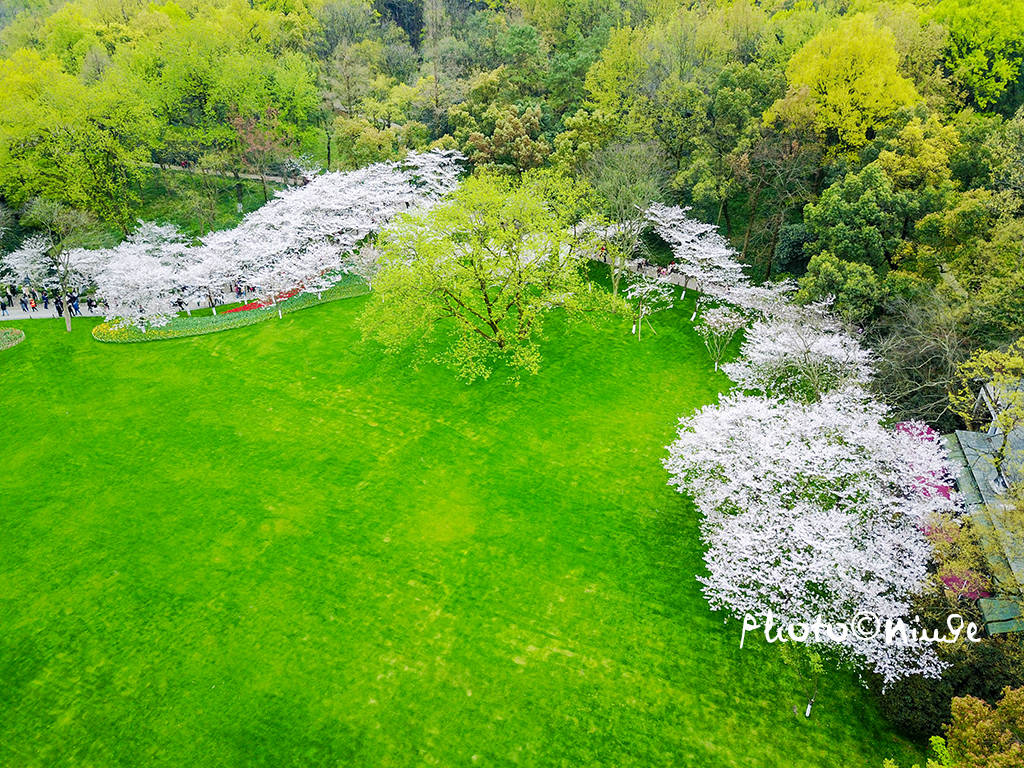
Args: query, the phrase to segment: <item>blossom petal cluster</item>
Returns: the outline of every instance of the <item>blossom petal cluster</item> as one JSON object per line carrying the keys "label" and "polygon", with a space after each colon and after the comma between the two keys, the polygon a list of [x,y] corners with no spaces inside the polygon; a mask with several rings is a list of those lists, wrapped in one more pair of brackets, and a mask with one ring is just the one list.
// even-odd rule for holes
{"label": "blossom petal cluster", "polygon": [[[958,513],[959,499],[932,491],[937,483],[949,482],[948,459],[939,441],[928,439],[923,425],[890,428],[888,410],[866,388],[873,374],[871,356],[823,304],[797,308],[788,301],[788,287],[752,287],[727,243],[710,226],[689,220],[684,209],[653,206],[649,213],[657,231],[671,246],[680,269],[718,306],[704,311],[717,324],[717,313],[730,306],[750,318],[739,359],[724,366],[738,386],[682,420],[664,463],[672,486],[691,497],[700,514],[707,572],[700,580],[709,605],[736,618],[772,613],[782,625],[806,623],[817,617],[837,624],[867,615],[881,620],[909,618],[913,598],[924,587],[933,554],[924,533],[931,521]],[[877,672],[886,684],[911,674],[938,676],[944,665],[928,645],[887,643],[881,635],[850,634],[821,640],[836,656]]]}
{"label": "blossom petal cluster", "polygon": [[[409,156],[402,161],[374,164],[352,172],[334,172],[316,176],[305,186],[278,192],[274,199],[245,217],[234,229],[212,232],[194,244],[173,227],[147,224],[119,245],[103,250],[72,249],[67,256],[78,268],[82,283],[92,283],[106,304],[108,320],[146,326],[163,324],[182,306],[202,300],[214,301],[232,282],[255,287],[259,297],[270,303],[288,292],[319,292],[330,286],[341,272],[356,272],[369,279],[374,266],[366,262],[373,248],[363,247],[367,238],[399,214],[432,205],[459,186],[461,154],[450,150],[438,150]],[[33,253],[49,246],[46,242],[24,244],[26,273]]]}

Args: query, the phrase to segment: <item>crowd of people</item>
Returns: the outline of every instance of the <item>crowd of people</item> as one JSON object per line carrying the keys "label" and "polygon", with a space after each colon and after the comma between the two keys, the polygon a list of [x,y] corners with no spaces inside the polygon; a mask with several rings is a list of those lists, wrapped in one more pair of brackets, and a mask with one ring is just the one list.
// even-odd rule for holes
{"label": "crowd of people", "polygon": [[[48,292],[45,288],[37,290],[29,285],[19,286],[7,283],[0,294],[0,316],[9,316],[9,310],[15,307],[17,301],[22,311],[29,314],[39,312],[41,307],[44,312],[52,311],[54,317],[62,316],[66,308],[72,317],[82,315],[82,299],[78,292],[73,290],[66,294]],[[95,314],[99,305],[93,296],[85,298],[85,306],[88,314]]]}
{"label": "crowd of people", "polygon": [[[77,290],[73,290],[63,295],[43,288],[37,289],[28,284],[21,285],[13,284],[0,284],[0,317],[10,316],[10,310],[18,306],[28,315],[42,311],[54,317],[62,317],[66,306],[72,317],[83,316],[83,302],[85,313],[92,315],[102,314],[107,305],[105,301],[98,301],[91,295],[83,298]],[[237,301],[242,301],[244,296],[256,293],[258,289],[253,286],[233,283],[227,288]],[[210,294],[196,303],[198,307],[224,304],[228,300],[222,290],[218,295]],[[187,308],[184,300],[179,298],[173,305],[183,312]]]}

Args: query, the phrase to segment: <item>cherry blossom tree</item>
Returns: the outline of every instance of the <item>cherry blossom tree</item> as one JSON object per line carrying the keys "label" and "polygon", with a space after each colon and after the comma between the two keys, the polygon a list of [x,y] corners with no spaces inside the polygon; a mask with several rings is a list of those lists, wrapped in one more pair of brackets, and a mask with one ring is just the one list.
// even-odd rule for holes
{"label": "cherry blossom tree", "polygon": [[734,310],[724,306],[710,308],[703,313],[701,320],[695,328],[701,337],[713,360],[717,371],[725,352],[735,336],[747,323],[746,319]]}
{"label": "cherry blossom tree", "polygon": [[649,318],[652,314],[672,307],[674,298],[674,286],[665,279],[641,272],[633,275],[625,292],[625,297],[634,309],[634,320],[633,331],[636,335],[638,342],[641,338],[642,326],[645,320],[653,333],[655,332]]}
{"label": "cherry blossom tree", "polygon": [[232,282],[253,286],[267,303],[276,303],[282,294],[298,291],[321,292],[342,273],[374,274],[373,250],[366,246],[369,237],[398,214],[429,207],[459,186],[461,155],[448,150],[411,155],[399,163],[379,163],[353,172],[321,174],[302,187],[283,191],[265,205],[245,217],[236,228],[207,234],[197,245],[188,245],[177,232],[147,224],[116,248],[93,251],[78,250],[73,253],[101,276],[98,293],[110,303],[112,315],[142,325],[165,322],[175,302],[207,301],[215,313],[219,296]]}
{"label": "cherry blossom tree", "polygon": [[[673,485],[691,495],[703,516],[701,528],[708,574],[701,579],[709,605],[738,619],[747,614],[764,617],[770,610],[779,624],[808,624],[818,616],[826,623],[848,623],[862,615],[890,620],[908,616],[911,597],[924,586],[931,550],[921,530],[928,519],[953,512],[955,501],[938,494],[924,493],[928,477],[949,475],[939,443],[921,440],[904,431],[890,431],[881,425],[886,409],[856,388],[831,392],[812,403],[733,393],[683,419],[665,462]],[[881,637],[850,633],[840,638],[824,635],[820,642],[843,657],[868,666],[889,682],[909,674],[937,675],[942,667],[934,653],[919,644],[886,644]]]}
{"label": "cherry blossom tree", "polygon": [[710,300],[734,306],[746,313],[769,315],[788,306],[790,295],[797,289],[793,280],[754,286],[746,275],[735,251],[714,225],[690,218],[687,214],[689,209],[652,203],[645,214],[656,232],[671,248],[674,260],[669,271],[682,276],[685,286],[695,288],[698,292],[696,305],[690,321],[695,320],[703,302]]}
{"label": "cherry blossom tree", "polygon": [[63,313],[67,331],[71,332],[71,308],[66,298],[71,291],[89,283],[96,266],[94,254],[74,247],[76,242],[93,228],[94,222],[87,214],[54,201],[37,198],[30,202],[22,218],[22,222],[39,230],[37,234],[30,236],[16,250],[3,257],[3,263],[20,280],[29,280],[33,285],[53,290],[65,299]]}
{"label": "cherry blossom tree", "polygon": [[697,302],[691,320],[696,318],[702,301],[713,299],[730,303],[737,289],[749,287],[749,281],[739,263],[734,257],[735,252],[714,225],[698,221],[687,216],[688,209],[653,203],[647,210],[647,216],[657,233],[671,248],[675,262],[669,269],[683,277],[686,284],[695,287],[698,293]]}
{"label": "cherry blossom tree", "polygon": [[188,241],[174,226],[146,223],[116,247],[92,253],[96,268],[93,279],[97,292],[107,303],[107,320],[115,324],[132,323],[144,331],[150,326],[165,324],[176,312],[174,302],[180,295],[181,267]]}
{"label": "cherry blossom tree", "polygon": [[193,271],[194,284],[210,292],[210,287],[237,281],[256,286],[271,302],[282,291],[301,288],[324,274],[348,271],[346,257],[397,214],[430,206],[458,187],[461,155],[451,151],[436,151],[407,157],[403,162],[375,164],[355,171],[322,174],[303,187],[280,192],[272,201],[246,216],[235,229],[212,233],[203,239]]}
{"label": "cherry blossom tree", "polygon": [[826,305],[811,305],[804,307],[790,306],[765,319],[755,321],[747,330],[738,360],[726,365],[724,370],[741,389],[757,391],[767,395],[793,398],[809,401],[818,399],[826,392],[852,385],[866,386],[872,378],[872,356],[827,310]]}
{"label": "cherry blossom tree", "polygon": [[[791,305],[792,283],[756,286],[747,279],[731,248],[712,226],[688,219],[685,209],[653,205],[646,212],[657,233],[670,245],[676,260],[673,270],[701,292],[698,301],[716,300],[721,306],[706,312],[698,330],[718,357],[730,330],[734,334],[746,314],[751,320],[738,360],[724,367],[738,388],[682,421],[665,463],[673,486],[692,497],[701,514],[707,576],[701,578],[709,605],[736,618],[773,614],[776,624],[806,626],[818,618],[826,624],[846,624],[863,615],[882,621],[907,618],[913,596],[923,588],[932,552],[923,532],[936,520],[957,513],[960,502],[953,494],[934,491],[951,483],[940,441],[921,439],[919,428],[886,429],[887,410],[865,389],[873,374],[871,356],[823,304],[799,308]],[[909,674],[938,675],[943,665],[927,645],[886,641],[881,634],[851,632],[812,639],[841,657],[879,672],[886,684]]]}

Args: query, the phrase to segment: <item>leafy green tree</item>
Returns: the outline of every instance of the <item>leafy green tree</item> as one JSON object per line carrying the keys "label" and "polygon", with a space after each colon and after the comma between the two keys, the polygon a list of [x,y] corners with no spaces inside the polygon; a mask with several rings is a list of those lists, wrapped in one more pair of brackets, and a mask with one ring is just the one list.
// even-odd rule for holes
{"label": "leafy green tree", "polygon": [[907,206],[906,197],[893,188],[893,184],[880,167],[872,163],[858,173],[850,173],[826,189],[817,203],[806,205],[803,216],[815,240],[807,246],[810,253],[830,252],[843,261],[863,263],[879,270],[887,265],[900,246]]}
{"label": "leafy green tree", "polygon": [[827,250],[811,257],[805,276],[800,278],[796,299],[802,303],[812,303],[830,299],[834,300],[834,309],[839,315],[852,324],[863,325],[878,317],[888,305],[897,302],[918,301],[928,294],[929,284],[918,276],[899,270],[890,270],[881,279],[869,265],[856,262],[843,261]]}
{"label": "leafy green tree", "polygon": [[382,270],[374,280],[375,300],[369,304],[363,319],[364,332],[393,352],[410,346],[422,349],[437,339],[444,348],[439,357],[467,381],[489,377],[498,365],[507,365],[514,376],[538,372],[541,357],[538,339],[545,317],[558,307],[576,318],[586,311],[611,307],[610,299],[585,279],[583,243],[571,230],[573,205],[561,204],[576,197],[571,180],[549,174],[527,174],[519,185],[505,177],[490,175],[473,177],[447,202],[424,214],[409,217],[389,229],[381,238]]}
{"label": "leafy green tree", "polygon": [[947,739],[949,752],[953,759],[951,764],[957,768],[1016,768],[1024,764],[1024,687],[1012,688],[1006,687],[1000,700],[994,707],[980,699],[968,696],[954,699],[952,705],[952,719],[947,729]]}
{"label": "leafy green tree", "polygon": [[[1021,388],[1021,383],[1024,379],[1024,336],[1004,350],[983,350],[976,353],[958,367],[957,374],[957,385],[950,394],[950,400],[953,411],[965,421],[969,427],[974,428],[991,422],[1000,435],[999,444],[994,455],[995,471],[1003,473],[1006,463],[1011,457],[1011,436],[1014,431],[1024,426],[1024,392]],[[979,411],[976,403],[980,386],[987,386],[998,400],[998,410],[993,418],[985,409]],[[1019,463],[1024,457],[1013,457]]]}
{"label": "leafy green tree", "polygon": [[586,75],[585,84],[589,97],[589,105],[593,111],[598,111],[612,118],[618,127],[618,133],[625,136],[649,134],[651,117],[644,98],[649,62],[648,34],[645,30],[628,27],[613,30],[599,61],[595,62]]}
{"label": "leafy green tree", "polygon": [[1024,107],[1020,107],[1011,119],[1005,121],[984,143],[991,154],[992,180],[997,188],[1011,191],[1018,195],[1024,195]]}
{"label": "leafy green tree", "polygon": [[1024,57],[1024,28],[1020,21],[1024,14],[1024,2],[1020,0],[942,0],[932,10],[933,17],[947,27],[950,38],[946,59],[947,65],[956,81],[965,88],[971,103],[981,109],[987,109],[1005,100],[1010,95],[1010,112],[1019,104],[1019,97],[1009,91],[1021,92],[1018,82]]}
{"label": "leafy green tree", "polygon": [[478,166],[496,169],[521,175],[524,171],[539,167],[550,152],[550,145],[541,137],[540,112],[539,108],[520,109],[514,106],[502,108],[493,105],[485,114],[480,129],[468,135],[464,149],[470,161]]}
{"label": "leafy green tree", "polygon": [[134,219],[141,164],[147,160],[153,125],[151,115],[125,82],[109,77],[92,89],[62,70],[54,59],[43,59],[33,51],[20,51],[8,60],[0,60],[0,88],[5,96],[0,102],[0,190],[17,207],[33,196],[45,196],[89,212],[127,232]]}
{"label": "leafy green tree", "polygon": [[620,282],[628,260],[636,256],[641,243],[644,225],[643,212],[653,202],[663,202],[664,181],[667,177],[665,158],[654,143],[631,142],[611,144],[593,155],[586,166],[586,175],[602,202],[603,211],[616,233],[606,245],[605,255],[610,264],[613,294],[618,294]]}
{"label": "leafy green tree", "polygon": [[833,27],[820,32],[793,55],[786,68],[788,92],[765,113],[766,121],[783,120],[813,130],[836,152],[855,150],[870,141],[901,107],[907,106],[920,99],[912,84],[899,70],[899,58],[892,33],[887,29],[876,26],[871,17],[862,14],[842,19]]}
{"label": "leafy green tree", "polygon": [[334,139],[337,150],[337,167],[341,169],[353,169],[377,162],[400,159],[407,151],[424,148],[428,141],[428,130],[425,125],[411,121],[399,126],[380,128],[361,118],[353,119],[338,117],[334,129]]}

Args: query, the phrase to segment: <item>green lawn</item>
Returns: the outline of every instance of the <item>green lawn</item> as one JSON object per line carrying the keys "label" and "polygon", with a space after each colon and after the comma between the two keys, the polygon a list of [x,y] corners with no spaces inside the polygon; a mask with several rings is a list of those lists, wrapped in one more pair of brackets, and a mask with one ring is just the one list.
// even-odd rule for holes
{"label": "green lawn", "polygon": [[541,373],[515,388],[496,379],[467,387],[442,368],[382,356],[360,338],[353,322],[367,297],[324,305],[240,330],[154,344],[108,345],[90,339],[91,320],[78,320],[69,336],[59,320],[23,322],[27,341],[0,355],[0,517],[0,766],[26,766],[297,766],[617,766],[871,767],[888,755],[917,755],[891,733],[852,674],[829,674],[809,722],[791,711],[804,705],[803,686],[771,646],[738,647],[739,627],[708,611],[694,577],[702,566],[696,515],[683,498],[668,488],[660,461],[678,416],[710,400],[723,385],[688,325],[689,309],[654,318],[658,333],[636,343],[624,318],[567,330],[551,323]]}

